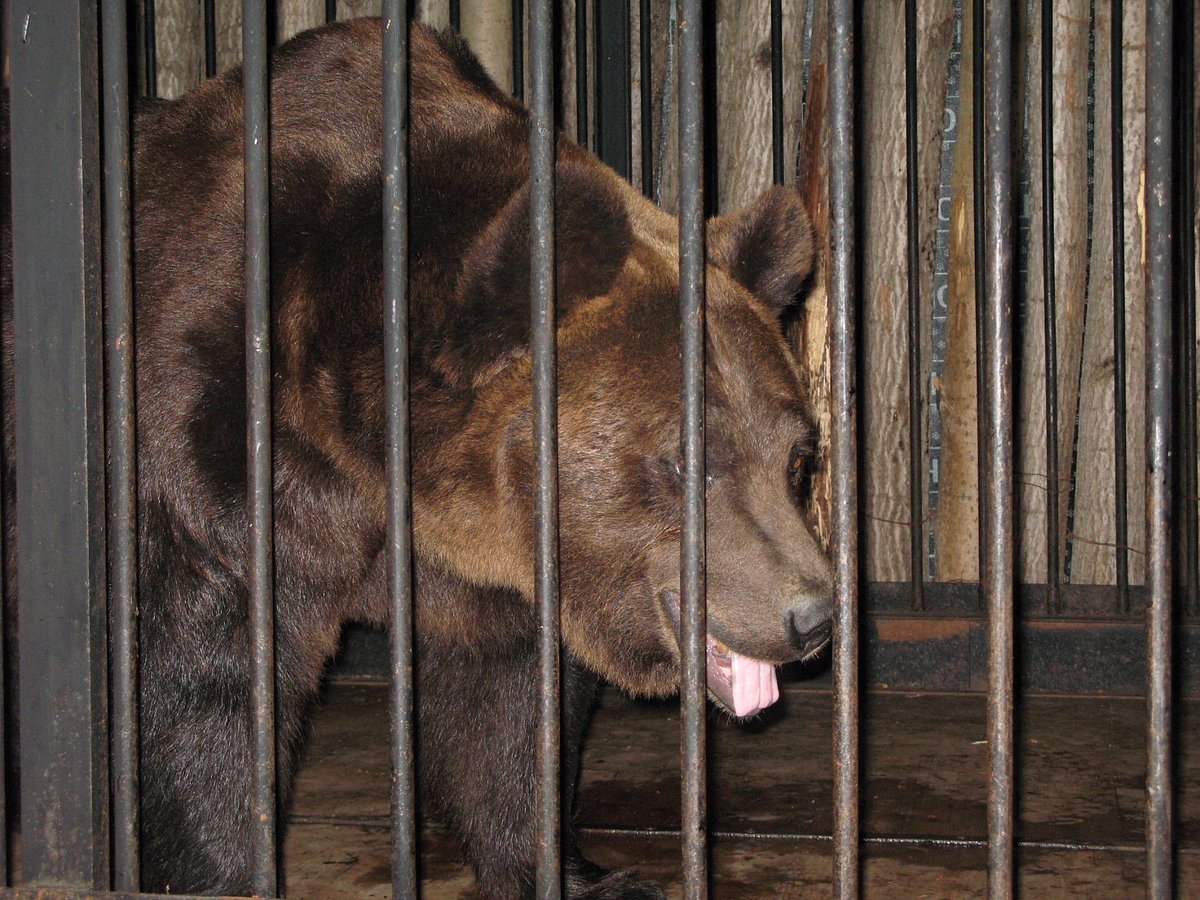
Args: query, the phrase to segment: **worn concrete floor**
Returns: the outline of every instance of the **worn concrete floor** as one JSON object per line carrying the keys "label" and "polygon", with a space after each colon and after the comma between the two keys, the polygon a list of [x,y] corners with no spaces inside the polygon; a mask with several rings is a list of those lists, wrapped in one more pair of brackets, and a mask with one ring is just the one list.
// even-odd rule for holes
{"label": "worn concrete floor", "polygon": [[[880,693],[864,697],[863,885],[866,898],[981,897],[985,888],[986,732],[983,696]],[[1142,854],[1144,751],[1142,703],[1133,699],[1024,698],[1019,718],[1020,838],[1029,844],[1018,852],[1018,886],[1022,897],[1144,897]],[[830,894],[831,761],[831,699],[828,693],[791,687],[778,707],[749,727],[710,719],[710,809],[712,828],[712,893],[715,898],[820,897]],[[380,685],[331,684],[317,714],[285,849],[288,895],[295,898],[389,897],[389,861],[386,688]],[[636,867],[679,897],[678,826],[678,711],[676,703],[634,703],[608,690],[596,715],[585,758],[580,811],[588,854],[607,867]],[[1200,897],[1200,703],[1188,702],[1179,711],[1177,769],[1178,897]],[[423,833],[422,870],[426,898],[474,897],[473,879],[449,834],[432,823]]]}

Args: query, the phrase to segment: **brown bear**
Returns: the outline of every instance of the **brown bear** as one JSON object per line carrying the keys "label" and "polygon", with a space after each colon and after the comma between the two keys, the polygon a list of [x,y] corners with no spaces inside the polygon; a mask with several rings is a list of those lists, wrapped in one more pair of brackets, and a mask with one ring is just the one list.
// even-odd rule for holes
{"label": "brown bear", "polygon": [[[410,300],[419,757],[423,809],[454,829],[488,899],[531,894],[535,853],[533,794],[538,677],[535,638],[529,330],[528,119],[524,110],[495,86],[458,37],[413,25],[411,36]],[[247,614],[243,242],[242,75],[235,69],[176,101],[148,106],[135,118],[134,159],[140,580],[143,890],[235,894],[251,887],[249,658]],[[271,237],[279,771],[285,809],[311,703],[347,620],[386,624],[382,323],[381,32],[378,20],[360,20],[305,33],[274,51],[271,63]],[[602,678],[637,696],[663,696],[679,690],[678,605],[681,475],[677,223],[584,150],[559,136],[556,171],[562,614],[565,667],[564,790],[571,797],[591,705]],[[736,715],[750,715],[778,698],[774,666],[818,652],[830,639],[831,567],[800,510],[800,482],[814,453],[815,423],[779,320],[812,267],[812,236],[806,212],[792,191],[774,188],[743,213],[711,221],[708,232],[706,372],[708,675],[713,699]],[[563,839],[567,893],[574,897],[662,896],[631,873],[605,873],[578,854],[567,814]]]}

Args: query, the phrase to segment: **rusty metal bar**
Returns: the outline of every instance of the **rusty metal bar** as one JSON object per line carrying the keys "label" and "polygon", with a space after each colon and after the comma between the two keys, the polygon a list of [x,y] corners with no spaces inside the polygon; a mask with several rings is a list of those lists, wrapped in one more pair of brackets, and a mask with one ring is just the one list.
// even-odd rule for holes
{"label": "rusty metal bar", "polygon": [[1041,0],[1041,98],[1042,188],[1043,192],[1042,221],[1043,240],[1042,244],[1044,305],[1045,387],[1047,490],[1046,525],[1047,579],[1047,612],[1061,612],[1059,592],[1059,510],[1060,488],[1058,430],[1058,399],[1055,246],[1054,110],[1053,68],[1054,18],[1053,0]]}
{"label": "rusty metal bar", "polygon": [[205,51],[205,71],[206,77],[211,78],[216,74],[217,67],[216,46],[216,13],[215,8],[216,0],[204,0],[203,12],[204,45]]}
{"label": "rusty metal bar", "polygon": [[576,70],[575,88],[576,98],[576,141],[580,146],[588,147],[589,125],[588,82],[587,17],[588,0],[575,0],[575,36]]}
{"label": "rusty metal bar", "polygon": [[1155,898],[1173,896],[1171,732],[1172,552],[1172,343],[1173,91],[1173,0],[1148,0],[1146,26],[1146,95],[1145,232],[1146,285],[1146,444],[1147,560],[1146,575],[1149,598],[1147,614],[1147,707],[1146,846],[1147,896]]}
{"label": "rusty metal bar", "polygon": [[640,144],[641,148],[641,191],[647,197],[653,197],[654,150],[653,131],[653,93],[651,34],[651,21],[652,13],[650,0],[640,0],[639,15]]}
{"label": "rusty metal bar", "polygon": [[389,636],[391,674],[389,699],[391,755],[392,895],[397,898],[416,896],[419,888],[417,873],[417,821],[414,746],[413,585],[411,535],[408,321],[407,273],[408,269],[408,16],[403,0],[385,0],[382,10],[384,26],[383,31],[384,317],[384,347],[386,428],[388,574],[391,621]]}
{"label": "rusty metal bar", "polygon": [[1126,614],[1131,612],[1128,569],[1128,537],[1127,386],[1125,271],[1124,151],[1123,64],[1123,0],[1112,0],[1110,49],[1111,59],[1111,148],[1113,273],[1114,382],[1115,419],[1114,423],[1115,535],[1115,557],[1118,610]]}
{"label": "rusty metal bar", "polygon": [[561,684],[558,531],[558,465],[555,286],[555,161],[552,8],[550,0],[532,0],[530,25],[531,53],[530,157],[531,172],[530,237],[533,404],[533,437],[536,454],[534,517],[536,548],[535,604],[539,614],[539,722],[536,766],[537,854],[536,894],[542,900],[560,897],[562,890],[560,834],[561,828]]}
{"label": "rusty metal bar", "polygon": [[252,649],[251,728],[253,751],[251,813],[255,893],[268,898],[276,893],[275,675],[274,638],[271,378],[271,349],[269,269],[269,113],[266,0],[243,0],[243,54],[245,189],[246,388],[247,392],[247,503],[249,518],[248,555],[250,640]]}
{"label": "rusty metal bar", "polygon": [[139,884],[139,758],[137,702],[137,544],[133,313],[133,292],[131,263],[130,124],[126,3],[121,0],[103,0],[101,13],[104,200],[104,287],[106,362],[106,408],[108,448],[108,546],[110,673],[110,775],[112,790],[112,879],[116,890],[137,891]]}
{"label": "rusty metal bar", "polygon": [[783,65],[782,31],[783,23],[782,0],[771,0],[770,13],[771,87],[772,155],[773,184],[778,185],[783,184],[784,176]]}
{"label": "rusty metal bar", "polygon": [[157,53],[155,0],[143,0],[143,47],[145,70],[145,84],[147,96],[152,97],[158,97],[157,78]]}
{"label": "rusty metal bar", "polygon": [[1013,896],[1013,701],[1014,611],[1013,348],[1012,321],[1014,290],[1012,140],[1012,78],[1013,0],[988,0],[986,22],[975,23],[985,29],[985,57],[975,63],[983,69],[984,115],[977,123],[985,157],[984,212],[986,231],[982,270],[985,293],[982,326],[985,402],[981,404],[985,428],[986,470],[982,488],[983,510],[985,524],[983,582],[988,615],[989,647],[988,690],[989,791],[988,796],[988,896],[994,900]]}
{"label": "rusty metal bar", "polygon": [[684,478],[681,560],[681,636],[682,832],[684,891],[685,900],[702,900],[708,893],[705,701],[706,697],[705,658],[706,616],[705,581],[705,450],[704,439],[705,413],[704,353],[705,329],[705,262],[702,7],[700,0],[681,0],[679,24],[679,118],[680,190],[679,231],[683,406],[682,427]]}
{"label": "rusty metal bar", "polygon": [[511,46],[512,81],[512,96],[519,101],[524,101],[524,75],[525,65],[524,61],[525,25],[524,0],[511,0],[512,41]]}
{"label": "rusty metal bar", "polygon": [[831,0],[828,54],[829,65],[830,155],[829,188],[830,230],[829,309],[831,400],[833,411],[831,431],[832,549],[834,568],[834,679],[835,694],[833,744],[834,788],[834,845],[833,894],[843,900],[859,896],[859,701],[857,479],[857,411],[854,397],[856,317],[854,207],[854,0]]}
{"label": "rusty metal bar", "polygon": [[924,555],[922,452],[921,313],[920,280],[919,181],[919,161],[917,89],[917,0],[905,0],[906,183],[908,339],[909,439],[910,559],[910,581],[913,594],[913,609],[924,609]]}

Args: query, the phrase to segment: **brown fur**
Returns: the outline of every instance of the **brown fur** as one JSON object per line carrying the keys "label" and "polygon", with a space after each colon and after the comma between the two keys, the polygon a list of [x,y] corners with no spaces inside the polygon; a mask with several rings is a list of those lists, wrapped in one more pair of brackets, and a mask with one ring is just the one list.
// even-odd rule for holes
{"label": "brown fur", "polygon": [[[524,112],[492,84],[458,39],[413,27],[411,49],[410,280],[413,488],[421,778],[424,802],[456,831],[488,897],[528,895],[534,858],[532,782],[536,697],[528,285],[528,121]],[[137,319],[144,884],[150,890],[235,893],[249,888],[249,778],[241,82],[237,70],[139,116],[135,131],[135,243]],[[386,623],[383,410],[379,22],[362,20],[303,34],[275,52],[272,63],[271,192],[277,639],[281,795],[286,806],[310,700],[347,619]],[[679,652],[668,607],[679,580],[680,404],[677,225],[581,148],[560,137],[556,172],[562,605],[567,706],[564,767],[569,801],[592,697],[600,677],[638,695],[665,695],[677,689]],[[779,188],[740,215],[711,222],[707,314],[708,622],[712,634],[740,652],[775,663],[793,659],[821,644],[829,613],[830,571],[826,557],[804,524],[788,461],[811,455],[815,435],[800,376],[777,321],[812,265],[811,230],[796,195]],[[607,875],[577,855],[569,825],[564,836],[568,891],[577,897],[660,896],[631,875]]]}

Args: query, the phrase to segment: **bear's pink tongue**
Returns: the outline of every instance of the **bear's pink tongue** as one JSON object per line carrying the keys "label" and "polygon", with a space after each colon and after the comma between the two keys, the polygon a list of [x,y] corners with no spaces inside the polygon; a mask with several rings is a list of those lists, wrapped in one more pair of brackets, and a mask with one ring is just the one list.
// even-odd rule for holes
{"label": "bear's pink tongue", "polygon": [[710,690],[739,717],[752,715],[776,702],[780,698],[774,666],[744,656],[726,648],[709,636],[707,640],[707,679]]}

